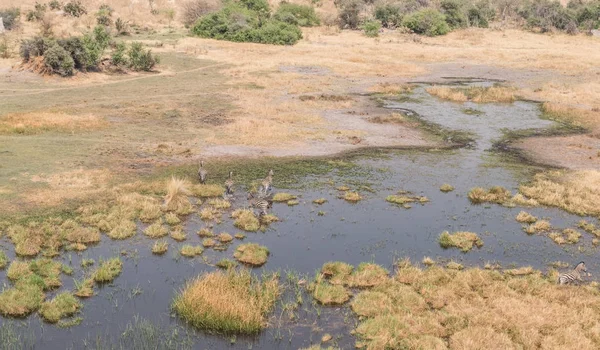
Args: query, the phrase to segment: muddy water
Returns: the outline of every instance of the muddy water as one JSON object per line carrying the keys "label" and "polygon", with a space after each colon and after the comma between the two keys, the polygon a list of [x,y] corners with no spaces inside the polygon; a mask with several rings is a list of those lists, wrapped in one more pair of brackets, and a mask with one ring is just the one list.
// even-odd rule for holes
{"label": "muddy water", "polygon": [[[496,205],[472,205],[466,195],[471,187],[501,185],[513,191],[538,168],[516,163],[501,155],[489,151],[493,142],[501,137],[503,128],[513,130],[550,127],[552,122],[541,120],[538,105],[526,102],[507,104],[459,104],[441,101],[430,96],[419,86],[407,102],[387,102],[385,107],[410,113],[446,128],[472,132],[475,141],[469,148],[441,151],[387,151],[375,157],[366,156],[355,159],[365,177],[345,178],[333,173],[306,181],[330,184],[294,193],[300,195],[300,205],[275,204],[272,212],[282,219],[264,232],[248,233],[245,242],[256,242],[268,247],[272,254],[263,269],[267,271],[280,270],[283,280],[290,269],[309,279],[325,261],[340,260],[355,264],[370,260],[392,269],[393,258],[407,257],[419,262],[425,255],[440,260],[453,259],[469,266],[481,266],[486,262],[499,262],[502,266],[527,265],[546,270],[548,262],[562,260],[573,264],[584,259],[592,271],[599,271],[600,263],[591,244],[592,237],[584,233],[581,243],[568,247],[559,247],[543,235],[527,235],[513,218],[522,208],[507,208]],[[184,244],[200,244],[201,240],[195,233],[206,224],[193,214],[186,223],[188,241],[181,243],[170,241],[169,253],[159,257],[150,254],[151,241],[140,232],[135,238],[121,242],[114,242],[105,237],[102,243],[80,255],[68,253],[62,260],[76,268],[75,279],[85,275],[79,266],[82,258],[122,256],[125,262],[123,272],[112,285],[101,287],[96,296],[84,301],[82,325],[66,329],[45,325],[36,314],[21,323],[18,330],[39,349],[96,348],[96,342],[118,344],[126,325],[138,316],[191,341],[196,349],[289,349],[307,347],[327,332],[338,338],[337,344],[344,349],[352,347],[354,340],[349,334],[356,321],[347,308],[323,308],[312,304],[309,296],[305,295],[295,323],[282,316],[282,306],[278,305],[268,329],[255,337],[230,338],[194,332],[176,319],[169,308],[172,298],[187,279],[215,269],[210,264],[222,258],[232,258],[238,239],[224,253],[206,249],[202,258],[190,259],[178,256],[179,247]],[[444,231],[468,230],[479,233],[485,246],[465,254],[453,249],[444,251],[437,242],[437,236]],[[551,208],[525,209],[538,217],[548,218],[555,228],[573,227],[579,218]],[[407,209],[385,202],[385,196],[403,190],[428,197],[430,202]],[[360,182],[372,189],[358,188],[364,199],[355,205],[341,200],[335,186],[347,184],[355,190]],[[213,228],[214,232],[239,233],[226,214],[222,223]],[[247,205],[240,190],[234,202],[234,208]],[[453,184],[455,191],[443,194],[438,188],[445,183]],[[72,288],[73,280],[63,277],[64,289]],[[323,197],[329,201],[319,206],[311,201]],[[477,110],[477,114],[465,114],[466,107]],[[3,242],[6,251],[11,251],[11,244]],[[0,277],[7,284],[4,271],[0,271]]]}

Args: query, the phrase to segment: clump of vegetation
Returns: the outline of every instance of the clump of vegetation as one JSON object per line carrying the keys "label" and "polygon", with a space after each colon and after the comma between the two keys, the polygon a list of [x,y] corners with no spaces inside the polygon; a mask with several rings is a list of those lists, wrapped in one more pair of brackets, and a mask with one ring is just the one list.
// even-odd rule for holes
{"label": "clump of vegetation", "polygon": [[431,266],[435,265],[435,260],[429,257],[424,257],[422,261],[422,263],[426,266]]}
{"label": "clump of vegetation", "polygon": [[439,244],[444,248],[448,248],[455,247],[461,249],[461,251],[466,252],[470,251],[474,246],[480,247],[483,246],[483,242],[480,238],[476,233],[463,231],[464,232],[456,232],[451,235],[448,231],[444,231],[439,237],[438,240]]}
{"label": "clump of vegetation", "polygon": [[203,0],[191,0],[184,3],[183,4],[182,20],[184,25],[187,27],[191,27],[198,19],[207,14],[213,12],[219,8],[218,4],[214,2]]}
{"label": "clump of vegetation", "polygon": [[600,230],[596,228],[596,226],[592,223],[586,221],[586,220],[582,220],[578,222],[577,226],[582,229],[586,232],[593,235],[597,237],[600,237]]}
{"label": "clump of vegetation", "polygon": [[451,261],[446,264],[446,268],[453,270],[463,270],[464,268],[464,266],[463,265],[459,263],[454,261]]}
{"label": "clump of vegetation", "polygon": [[92,276],[93,280],[99,283],[109,283],[113,281],[121,273],[123,265],[121,259],[116,257],[105,261],[101,262],[96,270]]}
{"label": "clump of vegetation", "polygon": [[217,197],[222,196],[224,192],[224,188],[222,186],[214,184],[197,184],[191,187],[191,191],[194,196],[204,198],[213,197]]}
{"label": "clump of vegetation", "polygon": [[450,192],[454,190],[454,187],[452,185],[448,184],[444,184],[440,186],[440,191],[445,192]]}
{"label": "clump of vegetation", "polygon": [[129,238],[133,236],[137,233],[137,226],[134,221],[130,220],[122,220],[117,223],[111,230],[106,233],[110,238],[120,240]]}
{"label": "clump of vegetation", "polygon": [[221,232],[217,237],[218,240],[222,243],[228,243],[232,241],[233,240],[233,236],[225,232]]}
{"label": "clump of vegetation", "polygon": [[369,21],[365,21],[362,26],[364,33],[367,37],[375,37],[379,36],[379,32],[381,28],[382,25],[380,21],[375,20],[371,20]]}
{"label": "clump of vegetation", "polygon": [[1,250],[0,251],[0,269],[4,269],[8,263],[8,259],[5,252]]}
{"label": "clump of vegetation", "polygon": [[234,226],[244,231],[253,232],[257,231],[260,227],[260,223],[258,219],[251,210],[240,209],[233,212],[231,217],[235,217]]}
{"label": "clump of vegetation", "polygon": [[524,228],[525,232],[529,234],[533,234],[542,232],[546,232],[550,230],[551,229],[551,225],[548,221],[544,220],[539,220],[532,224],[527,226]]}
{"label": "clump of vegetation", "polygon": [[556,243],[560,245],[565,244],[573,244],[578,243],[581,237],[581,233],[576,230],[568,228],[560,232],[552,232],[547,235]]}
{"label": "clump of vegetation", "polygon": [[[256,1],[235,1],[227,2],[221,10],[202,16],[195,24],[192,28],[192,33],[198,36],[220,40],[240,42],[251,42],[267,44],[288,45],[292,45],[302,38],[302,33],[297,25],[281,21],[271,17],[269,5],[266,1],[260,0]],[[293,21],[292,17],[286,16],[289,21]]]}
{"label": "clump of vegetation", "polygon": [[212,207],[209,206],[204,208],[200,211],[200,218],[205,221],[216,220],[214,219],[220,218],[221,214],[218,210]]}
{"label": "clump of vegetation", "polygon": [[46,321],[51,323],[55,323],[64,318],[72,315],[78,311],[82,306],[80,302],[76,299],[74,295],[69,292],[65,292],[58,294],[55,298],[50,301],[46,301],[41,304],[40,314]]}
{"label": "clump of vegetation", "polygon": [[96,14],[96,18],[97,22],[99,25],[110,26],[112,25],[112,15],[114,11],[110,6],[106,4],[102,4],[99,8]]}
{"label": "clump of vegetation", "polygon": [[129,66],[132,70],[137,71],[151,71],[155,66],[155,65],[160,63],[160,58],[154,55],[150,49],[145,50],[142,43],[138,42],[132,42],[128,51],[128,58]]}
{"label": "clump of vegetation", "polygon": [[181,223],[181,221],[177,214],[173,213],[174,212],[170,212],[165,215],[165,222],[169,225],[174,226],[172,225],[177,225]]}
{"label": "clump of vegetation", "polygon": [[343,196],[343,199],[350,202],[357,202],[361,200],[362,200],[362,196],[357,192],[346,191]]}
{"label": "clump of vegetation", "polygon": [[47,5],[36,2],[33,10],[29,10],[26,14],[26,20],[29,22],[33,22],[42,20],[45,14],[47,9]]}
{"label": "clump of vegetation", "polygon": [[429,199],[424,196],[411,196],[405,192],[401,191],[395,195],[390,195],[386,197],[386,201],[402,206],[407,209],[411,207],[409,203],[418,202],[422,204],[429,202]]}
{"label": "clump of vegetation", "polygon": [[214,233],[208,228],[203,228],[198,231],[198,235],[201,237],[213,237],[214,235]]}
{"label": "clump of vegetation", "polygon": [[527,224],[535,223],[537,220],[538,219],[534,216],[524,211],[520,211],[518,215],[515,217],[516,221],[520,223],[529,223]]}
{"label": "clump of vegetation", "polygon": [[375,286],[383,283],[389,279],[389,273],[386,269],[379,265],[372,263],[361,263],[352,273],[348,278],[347,283],[348,286],[358,288],[367,288]]}
{"label": "clump of vegetation", "polygon": [[229,269],[235,268],[238,264],[234,260],[228,259],[222,259],[216,263],[216,266],[220,268],[228,270]]}
{"label": "clump of vegetation", "polygon": [[75,281],[75,291],[74,295],[81,298],[86,298],[90,297],[94,295],[93,286],[94,288],[94,279],[92,278],[87,278],[81,281]]}
{"label": "clump of vegetation", "polygon": [[181,227],[177,227],[177,228],[171,231],[170,233],[170,237],[179,242],[185,241],[187,239],[187,235],[186,234]]}
{"label": "clump of vegetation", "polygon": [[152,238],[158,238],[163,237],[167,235],[169,231],[168,227],[164,225],[162,219],[159,219],[154,223],[150,225],[144,230],[144,234],[149,237]]}
{"label": "clump of vegetation", "polygon": [[515,101],[516,97],[514,88],[504,87],[499,86],[485,87],[456,88],[444,86],[435,86],[425,89],[428,93],[439,98],[456,102],[461,102],[470,101],[478,103],[510,103]]}
{"label": "clump of vegetation", "polygon": [[405,17],[402,21],[402,25],[417,34],[422,34],[430,36],[446,35],[450,30],[450,28],[446,22],[446,18],[444,14],[440,13],[438,10],[431,8],[426,8],[410,14]]}
{"label": "clump of vegetation", "polygon": [[287,201],[293,200],[297,198],[297,196],[287,193],[277,193],[274,195],[272,200],[275,202],[289,202]]}
{"label": "clump of vegetation", "polygon": [[181,247],[180,253],[182,256],[189,257],[194,257],[203,253],[203,248],[200,246],[185,245]]}
{"label": "clump of vegetation", "polygon": [[528,266],[524,267],[518,268],[504,270],[504,273],[511,276],[522,276],[534,274],[536,272],[532,267]]}
{"label": "clump of vegetation", "polygon": [[173,212],[180,215],[186,215],[194,211],[193,207],[188,198],[190,194],[188,181],[180,178],[172,177],[168,183],[167,188],[167,194],[165,195],[163,209],[168,212]]}
{"label": "clump of vegetation", "polygon": [[73,0],[75,1],[70,1],[64,5],[63,9],[64,13],[73,17],[79,17],[85,14],[87,14],[87,11],[83,4],[78,0]]}
{"label": "clump of vegetation", "polygon": [[255,243],[249,243],[238,246],[234,254],[235,259],[245,264],[256,267],[264,265],[268,259],[269,251],[266,247],[260,245]]}
{"label": "clump of vegetation", "polygon": [[19,25],[20,13],[21,15],[20,8],[16,7],[13,7],[11,8],[0,9],[0,18],[2,18],[3,24],[5,29],[8,30],[13,30]]}
{"label": "clump of vegetation", "polygon": [[222,199],[215,198],[208,201],[208,204],[213,207],[217,209],[227,209],[231,207],[231,203],[229,201]]}
{"label": "clump of vegetation", "polygon": [[351,295],[349,291],[345,287],[341,285],[334,285],[324,282],[319,283],[315,283],[310,286],[310,288],[312,291],[313,298],[323,305],[339,305],[343,304],[349,300]]}
{"label": "clump of vegetation", "polygon": [[261,281],[254,277],[246,270],[230,270],[226,272],[217,271],[205,274],[189,282],[186,286],[174,299],[173,308],[180,317],[193,326],[202,330],[230,334],[254,334],[260,332],[266,325],[266,316],[272,309],[281,292],[278,279],[275,275],[265,276]]}
{"label": "clump of vegetation", "polygon": [[139,216],[140,221],[147,223],[151,222],[161,217],[162,213],[160,205],[154,201],[150,200],[144,200],[141,205]]}
{"label": "clump of vegetation", "polygon": [[324,277],[328,279],[329,283],[336,285],[345,284],[353,270],[353,266],[346,263],[337,261],[338,262],[327,262],[322,266],[321,271]]}
{"label": "clump of vegetation", "polygon": [[299,201],[297,200],[289,200],[288,202],[287,200],[287,205],[290,206],[294,206],[299,204]]}
{"label": "clump of vegetation", "polygon": [[161,255],[167,252],[168,248],[168,242],[165,240],[158,240],[153,244],[152,249],[152,253],[157,255]]}
{"label": "clump of vegetation", "polygon": [[243,234],[241,233],[237,233],[233,236],[237,239],[242,240],[247,237]]}
{"label": "clump of vegetation", "polygon": [[327,202],[328,201],[324,198],[321,198],[313,200],[313,204],[314,203],[318,205],[321,205]]}
{"label": "clump of vegetation", "polygon": [[217,241],[215,239],[209,238],[205,238],[204,240],[203,238],[202,245],[206,248],[210,248],[215,246],[216,244],[217,246]]}
{"label": "clump of vegetation", "polygon": [[[268,225],[274,222],[280,221],[279,220],[279,218],[273,214],[267,214],[260,217],[260,222],[263,224]],[[288,204],[289,206],[289,201]]]}
{"label": "clump of vegetation", "polygon": [[40,285],[33,280],[30,281],[19,283],[14,287],[3,290],[0,294],[0,312],[3,316],[18,317],[24,317],[39,309],[44,298],[44,294]]}
{"label": "clump of vegetation", "polygon": [[486,202],[501,204],[505,203],[511,199],[511,192],[503,187],[499,186],[495,186],[487,190],[483,189],[485,188],[478,187],[471,189],[469,193],[468,192],[468,197],[472,203],[478,204]]}
{"label": "clump of vegetation", "polygon": [[298,25],[304,27],[310,27],[317,26],[321,23],[315,12],[313,7],[309,6],[296,4],[285,2],[281,2],[273,16],[273,19],[284,22],[294,25]]}

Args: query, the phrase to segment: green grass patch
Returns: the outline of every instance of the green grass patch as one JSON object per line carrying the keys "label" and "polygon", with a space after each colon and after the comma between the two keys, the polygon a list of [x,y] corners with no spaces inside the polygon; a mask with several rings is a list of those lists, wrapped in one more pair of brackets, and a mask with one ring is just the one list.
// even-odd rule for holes
{"label": "green grass patch", "polygon": [[44,320],[51,323],[55,323],[66,317],[70,316],[77,312],[82,306],[78,299],[72,294],[68,292],[64,292],[59,294],[52,300],[43,302],[39,311]]}
{"label": "green grass patch", "polygon": [[261,266],[266,263],[269,254],[269,250],[265,247],[255,243],[249,243],[245,244],[238,246],[233,256],[239,261],[245,264],[252,266]]}
{"label": "green grass patch", "polygon": [[120,258],[116,257],[110,259],[106,261],[100,262],[99,266],[93,274],[93,280],[99,283],[110,283],[121,273],[123,264]]}
{"label": "green grass patch", "polygon": [[448,248],[455,247],[461,249],[461,251],[466,252],[470,251],[474,246],[480,247],[483,246],[483,242],[477,234],[475,233],[463,231],[451,234],[447,231],[445,231],[439,236],[438,240],[439,244],[444,248]]}

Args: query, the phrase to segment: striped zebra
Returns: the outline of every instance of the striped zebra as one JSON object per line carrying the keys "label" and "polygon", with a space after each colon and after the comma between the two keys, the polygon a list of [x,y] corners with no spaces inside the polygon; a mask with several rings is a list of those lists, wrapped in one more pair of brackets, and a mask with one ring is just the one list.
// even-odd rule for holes
{"label": "striped zebra", "polygon": [[205,184],[207,176],[207,172],[204,168],[204,163],[202,160],[200,163],[199,171],[198,169],[198,174],[199,180],[201,184]]}
{"label": "striped zebra", "polygon": [[583,273],[587,273],[587,270],[584,262],[579,262],[573,271],[561,274],[558,279],[558,283],[559,285],[570,284],[576,281],[583,281],[581,277]]}
{"label": "striped zebra", "polygon": [[266,178],[262,181],[261,188],[259,188],[259,192],[264,192],[265,194],[269,193],[272,189],[272,185],[273,177],[274,173],[272,169],[270,169]]}
{"label": "striped zebra", "polygon": [[230,170],[228,178],[225,182],[226,194],[231,195],[229,194],[233,194],[233,190],[234,182],[232,176],[233,176],[233,172],[231,171]]}
{"label": "striped zebra", "polygon": [[248,195],[248,199],[250,203],[250,206],[256,208],[260,210],[259,216],[263,216],[267,214],[267,209],[272,207],[272,200],[268,197],[261,197],[259,194],[256,198],[253,193],[249,193]]}

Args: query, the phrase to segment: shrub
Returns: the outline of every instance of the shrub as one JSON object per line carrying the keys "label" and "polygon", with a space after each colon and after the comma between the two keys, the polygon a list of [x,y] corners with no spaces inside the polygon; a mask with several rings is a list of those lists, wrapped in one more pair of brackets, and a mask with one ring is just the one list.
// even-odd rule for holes
{"label": "shrub", "polygon": [[107,30],[104,26],[95,26],[93,33],[88,33],[83,36],[81,40],[85,49],[87,56],[87,61],[85,64],[85,69],[92,69],[97,67],[104,52],[108,46],[110,39],[110,35]]}
{"label": "shrub", "polygon": [[190,27],[200,18],[214,11],[218,10],[218,6],[213,2],[205,0],[193,0],[187,2],[183,4],[183,8],[182,21],[186,27]]}
{"label": "shrub", "polygon": [[445,16],[437,10],[429,8],[427,8],[406,16],[402,21],[403,25],[411,30],[415,33],[430,36],[445,35],[451,30],[445,20]]}
{"label": "shrub", "polygon": [[112,64],[116,66],[123,66],[127,65],[128,62],[126,56],[126,51],[127,47],[125,43],[124,42],[120,42],[118,43],[117,43],[111,57]]}
{"label": "shrub", "polygon": [[124,21],[119,17],[115,22],[116,35],[118,36],[121,35],[129,35],[129,29],[128,22]]}
{"label": "shrub", "polygon": [[39,37],[33,37],[35,38],[24,40],[22,41],[20,47],[20,55],[24,62],[29,61],[32,57],[42,56],[49,47],[54,45],[55,41],[47,38]]}
{"label": "shrub", "polygon": [[361,0],[347,0],[342,3],[340,8],[338,17],[339,23],[340,28],[354,29],[358,28],[362,20],[360,14],[363,10],[364,4]]}
{"label": "shrub", "polygon": [[69,76],[73,75],[74,67],[74,63],[73,59],[69,53],[59,45],[55,43],[54,45],[44,52],[44,62],[46,66],[52,70],[52,72],[58,74],[62,76]]}
{"label": "shrub", "polygon": [[66,14],[75,17],[79,17],[85,14],[87,14],[87,10],[86,9],[81,3],[79,0],[74,0],[76,1],[71,1],[64,5],[63,10]]}
{"label": "shrub", "polygon": [[282,45],[292,45],[302,38],[302,32],[297,26],[282,22],[276,21],[269,21],[258,28],[251,31],[250,34],[250,41],[257,43]]}
{"label": "shrub", "polygon": [[518,11],[520,16],[527,21],[527,25],[531,28],[538,28],[543,32],[547,32],[553,29],[565,30],[566,29],[575,22],[575,17],[570,10],[563,7],[558,1],[544,0],[532,0],[525,3]]}
{"label": "shrub", "polygon": [[90,56],[81,38],[79,37],[70,37],[70,38],[58,40],[58,44],[66,50],[70,54],[73,59],[75,68],[81,70],[86,70],[86,69],[90,63]]}
{"label": "shrub", "polygon": [[133,42],[128,52],[129,60],[129,67],[136,71],[150,71],[155,65],[159,63],[159,57],[153,56],[150,49],[144,50],[142,43],[138,42]]}
{"label": "shrub", "polygon": [[382,26],[380,22],[378,21],[370,20],[372,21],[368,21],[363,24],[362,28],[364,32],[367,37],[377,37]]}
{"label": "shrub", "polygon": [[17,7],[11,7],[13,8],[9,8],[0,10],[0,16],[2,19],[4,27],[6,30],[10,30],[16,27],[18,24],[20,16],[20,9]]}
{"label": "shrub", "polygon": [[575,19],[580,28],[587,30],[596,29],[600,28],[600,1],[594,1],[587,2],[577,1],[570,1],[568,5],[568,9],[572,11],[574,14]]}
{"label": "shrub", "polygon": [[26,20],[30,22],[34,21],[38,21],[42,19],[47,9],[47,5],[45,4],[40,4],[36,2],[34,6],[34,10],[31,10],[27,12],[26,16]]}
{"label": "shrub", "polygon": [[442,10],[445,15],[445,20],[452,29],[459,28],[464,28],[468,26],[468,19],[467,12],[465,8],[465,3],[459,0],[441,0],[440,6]]}
{"label": "shrub", "polygon": [[99,8],[98,12],[96,13],[96,17],[98,25],[110,26],[112,25],[112,21],[111,16],[112,18],[113,9],[109,6],[106,4],[102,4]]}
{"label": "shrub", "polygon": [[374,14],[375,18],[380,21],[384,28],[395,28],[400,26],[403,16],[403,15],[399,6],[395,4],[385,4],[376,6]]}
{"label": "shrub", "polygon": [[495,19],[496,15],[496,9],[491,5],[490,0],[482,0],[472,5],[467,11],[467,15],[469,26],[476,27],[487,28],[490,21]]}
{"label": "shrub", "polygon": [[269,4],[267,0],[238,0],[241,5],[249,10],[268,15],[270,13],[270,9]]}
{"label": "shrub", "polygon": [[63,5],[57,0],[51,0],[48,5],[51,10],[59,10],[61,9]]}
{"label": "shrub", "polygon": [[320,23],[319,19],[316,14],[313,7],[310,6],[293,4],[285,2],[281,2],[277,10],[273,16],[273,18],[279,21],[284,22],[295,25],[306,27],[310,27],[319,25]]}

